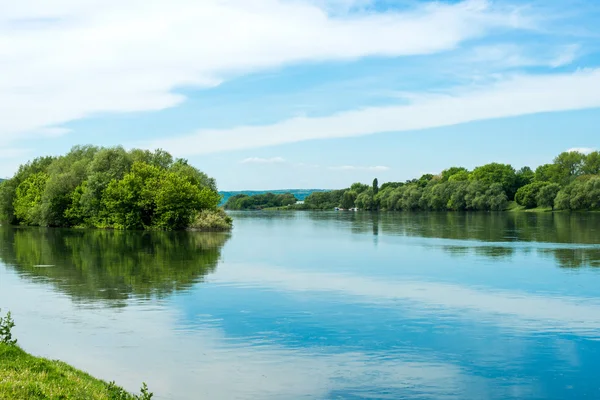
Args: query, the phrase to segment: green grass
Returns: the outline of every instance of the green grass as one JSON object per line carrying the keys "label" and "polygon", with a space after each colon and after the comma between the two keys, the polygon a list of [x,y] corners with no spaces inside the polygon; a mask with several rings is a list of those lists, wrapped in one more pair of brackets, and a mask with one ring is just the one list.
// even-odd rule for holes
{"label": "green grass", "polygon": [[505,211],[514,212],[531,212],[535,213],[548,212],[552,212],[553,210],[549,207],[538,207],[530,209],[526,209],[525,207],[518,204],[514,201],[510,201]]}
{"label": "green grass", "polygon": [[139,398],[128,393],[121,388],[114,385],[97,379],[62,362],[38,358],[28,354],[17,346],[13,346],[0,343],[0,399],[26,399],[30,400],[45,399],[84,399],[130,400]]}
{"label": "green grass", "polygon": [[510,201],[508,204],[507,209],[506,207],[505,211],[521,211],[525,210],[525,207],[518,204],[517,203],[516,201]]}

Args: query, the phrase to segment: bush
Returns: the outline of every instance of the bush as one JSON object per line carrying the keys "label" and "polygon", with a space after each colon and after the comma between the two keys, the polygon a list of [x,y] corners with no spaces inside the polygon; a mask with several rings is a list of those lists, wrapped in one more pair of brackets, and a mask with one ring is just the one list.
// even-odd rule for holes
{"label": "bush", "polygon": [[8,345],[16,345],[17,340],[12,338],[12,329],[15,325],[10,312],[8,312],[5,318],[0,316],[0,343]]}
{"label": "bush", "polygon": [[204,210],[199,213],[191,224],[190,229],[193,230],[211,232],[219,232],[232,230],[233,224],[233,220],[223,209],[219,208],[215,210]]}
{"label": "bush", "polygon": [[[549,182],[536,182],[529,184],[522,187],[518,190],[515,196],[515,199],[518,204],[523,206],[528,209],[537,207],[539,205],[538,200],[538,195],[542,189],[550,184]],[[547,194],[546,190],[543,194]]]}
{"label": "bush", "polygon": [[153,152],[134,149],[129,152],[120,147],[110,148],[100,148],[93,146],[76,146],[65,156],[36,159],[20,167],[18,172],[9,180],[0,184],[0,220],[14,224],[56,227],[95,227],[99,228],[181,230],[186,229],[199,211],[216,208],[221,199],[217,191],[215,181],[182,159],[174,160],[171,155],[161,150]]}

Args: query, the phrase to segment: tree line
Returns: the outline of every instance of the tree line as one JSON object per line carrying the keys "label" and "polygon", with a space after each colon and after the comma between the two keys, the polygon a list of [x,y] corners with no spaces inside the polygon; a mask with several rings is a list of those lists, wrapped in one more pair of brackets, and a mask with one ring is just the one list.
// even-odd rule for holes
{"label": "tree line", "polygon": [[34,226],[65,227],[96,227],[100,228],[180,230],[192,226],[201,211],[210,210],[216,213],[220,200],[215,181],[183,159],[175,159],[168,153],[162,150],[151,151],[136,149],[127,151],[121,147],[106,148],[93,146],[75,146],[66,155],[55,157],[39,157],[21,166],[12,178],[0,183],[0,220],[7,223]]}
{"label": "tree line", "polygon": [[[517,205],[526,209],[541,207],[550,209],[571,210],[591,210],[600,209],[600,152],[596,151],[586,155],[576,151],[560,153],[551,163],[542,165],[533,170],[529,166],[517,170],[509,164],[492,163],[477,167],[472,170],[462,167],[451,167],[436,175],[426,174],[417,179],[400,182],[387,182],[380,186],[376,178],[371,185],[356,182],[349,188],[324,192],[315,192],[306,197],[304,204],[293,205],[290,193],[286,198],[286,204],[273,205],[297,209],[322,210],[358,208],[364,210],[405,211],[501,211]],[[235,209],[253,209],[251,205],[260,203],[268,197],[256,198],[250,197],[237,197]]]}
{"label": "tree line", "polygon": [[292,193],[277,194],[269,192],[267,193],[254,195],[240,194],[235,195],[229,198],[225,204],[225,209],[232,210],[259,210],[267,208],[285,207],[296,204],[298,200]]}

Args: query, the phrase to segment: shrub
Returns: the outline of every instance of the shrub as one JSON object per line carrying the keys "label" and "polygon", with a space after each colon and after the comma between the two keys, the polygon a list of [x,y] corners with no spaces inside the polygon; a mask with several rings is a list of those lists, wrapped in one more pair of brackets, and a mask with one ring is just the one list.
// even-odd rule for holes
{"label": "shrub", "polygon": [[195,219],[191,224],[190,229],[193,230],[211,232],[219,232],[232,230],[233,220],[223,209],[219,208],[215,210],[204,210],[198,213]]}
{"label": "shrub", "polygon": [[0,343],[10,345],[16,345],[17,340],[12,338],[12,329],[15,325],[10,312],[8,312],[5,318],[0,316]]}

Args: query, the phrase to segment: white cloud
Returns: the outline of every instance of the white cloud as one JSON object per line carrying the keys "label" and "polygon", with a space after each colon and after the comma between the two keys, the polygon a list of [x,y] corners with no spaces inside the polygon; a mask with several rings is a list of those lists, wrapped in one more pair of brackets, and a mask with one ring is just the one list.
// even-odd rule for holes
{"label": "white cloud", "polygon": [[276,145],[314,139],[353,137],[383,132],[399,132],[439,127],[481,120],[540,113],[600,107],[600,69],[588,69],[569,74],[533,75],[517,75],[484,87],[459,88],[449,95],[412,95],[410,104],[367,108],[339,113],[331,116],[315,118],[300,117],[265,126],[244,126],[221,130],[203,130],[190,135],[146,143],[146,147],[154,148],[161,147],[180,155],[189,155]]}
{"label": "white cloud", "polygon": [[589,154],[597,150],[594,148],[580,147],[576,147],[578,148],[572,148],[566,151],[569,152],[578,152],[584,154]]}
{"label": "white cloud", "polygon": [[549,66],[556,68],[562,66],[571,64],[578,56],[580,52],[580,45],[569,45],[561,48],[559,53],[550,61]]}
{"label": "white cloud", "polygon": [[240,162],[240,163],[247,164],[265,164],[284,163],[285,159],[281,157],[266,158],[252,157],[251,158],[247,158],[241,161]]}
{"label": "white cloud", "polygon": [[386,166],[357,166],[346,165],[342,166],[336,166],[330,167],[328,168],[332,170],[343,171],[366,171],[381,172],[390,170],[390,168]]}
{"label": "white cloud", "polygon": [[60,0],[49,2],[45,0],[0,0],[0,130],[4,141],[14,140],[24,133],[50,127],[54,129],[69,121],[100,113],[161,110],[181,103],[186,98],[176,92],[177,88],[195,86],[204,87],[216,85],[237,74],[307,61],[347,60],[368,56],[397,56],[434,53],[453,49],[465,40],[481,36],[494,27],[520,26],[524,21],[511,11],[496,9],[485,0],[466,0],[457,4],[429,3],[415,10],[382,13],[378,12],[351,13],[335,18],[326,12],[333,7],[357,7],[362,1],[337,1],[283,0],[144,0]]}
{"label": "white cloud", "polygon": [[468,51],[468,55],[463,57],[462,61],[471,64],[475,63],[484,65],[490,68],[509,68],[541,66],[555,68],[571,64],[578,56],[580,52],[580,46],[575,44],[556,47],[552,46],[544,47],[539,45],[534,47],[509,43],[504,44],[488,45],[478,46]]}

